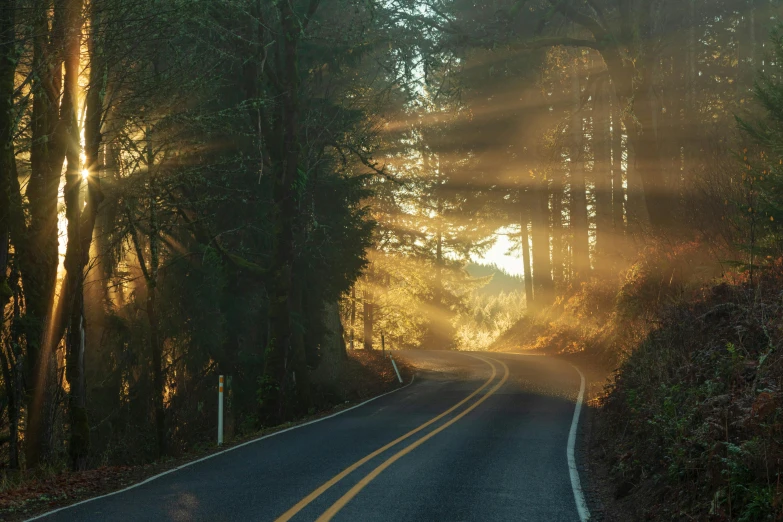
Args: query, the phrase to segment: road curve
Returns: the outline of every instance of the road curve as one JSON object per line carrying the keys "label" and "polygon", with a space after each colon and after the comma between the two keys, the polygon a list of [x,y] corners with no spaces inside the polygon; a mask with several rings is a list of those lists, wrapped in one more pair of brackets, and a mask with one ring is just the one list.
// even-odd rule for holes
{"label": "road curve", "polygon": [[570,364],[544,356],[421,351],[399,353],[418,368],[416,381],[409,387],[332,418],[265,439],[203,461],[121,493],[87,502],[41,517],[44,521],[209,520],[248,521],[254,520],[387,521],[484,521],[579,522],[565,451],[581,381],[578,373]]}

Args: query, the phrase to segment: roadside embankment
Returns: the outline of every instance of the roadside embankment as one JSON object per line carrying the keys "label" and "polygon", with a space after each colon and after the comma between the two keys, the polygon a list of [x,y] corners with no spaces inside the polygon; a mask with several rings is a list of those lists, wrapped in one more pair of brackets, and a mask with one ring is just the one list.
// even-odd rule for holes
{"label": "roadside embankment", "polygon": [[725,520],[751,521],[783,520],[783,288],[781,267],[774,265],[751,281],[746,273],[716,273],[707,269],[698,245],[684,245],[667,251],[649,252],[615,281],[586,282],[539,315],[527,317],[495,344],[496,351],[534,350],[565,357],[585,369],[590,385],[582,455],[590,475],[588,487],[605,520]]}

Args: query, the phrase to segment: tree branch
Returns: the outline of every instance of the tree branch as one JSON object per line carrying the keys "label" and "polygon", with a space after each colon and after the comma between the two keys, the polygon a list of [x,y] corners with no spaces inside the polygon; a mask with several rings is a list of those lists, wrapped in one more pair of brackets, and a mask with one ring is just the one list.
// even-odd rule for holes
{"label": "tree branch", "polygon": [[150,272],[147,269],[142,250],[130,210],[125,204],[124,207],[124,212],[128,220],[129,230],[136,255],[137,255],[140,267],[144,278],[147,283],[151,282]]}
{"label": "tree branch", "polygon": [[594,38],[598,41],[602,41],[606,36],[606,30],[593,18],[581,12],[569,5],[568,6],[564,0],[549,0],[557,12],[558,12],[573,22],[581,26],[591,32]]}
{"label": "tree branch", "polygon": [[320,0],[310,0],[307,11],[305,15],[304,20],[301,24],[301,35],[304,34],[310,22],[315,15],[320,3]]}
{"label": "tree branch", "polygon": [[584,0],[596,14],[600,22],[606,31],[609,29],[609,25],[606,19],[605,12],[604,8],[594,0]]}
{"label": "tree branch", "polygon": [[[246,270],[254,275],[263,276],[267,274],[267,271],[259,265],[242,257],[227,251],[220,241],[220,236],[227,232],[226,231],[219,233],[212,238],[206,228],[202,226],[188,216],[187,211],[177,203],[177,199],[170,189],[164,188],[176,212],[190,228],[195,238],[206,247],[210,247],[213,243],[217,251],[221,258],[238,268]],[[190,202],[190,198],[185,194],[183,194],[184,198]]]}
{"label": "tree branch", "polygon": [[594,49],[599,51],[603,49],[604,45],[598,41],[581,39],[568,37],[551,37],[549,38],[543,38],[512,44],[512,49],[527,50],[539,49],[549,47],[561,46],[570,47],[584,47]]}
{"label": "tree branch", "polygon": [[330,144],[340,153],[343,158],[344,162],[346,162],[346,156],[343,149],[344,148],[349,151],[352,155],[356,156],[362,164],[371,170],[376,174],[390,181],[399,184],[403,184],[400,181],[386,171],[385,165],[379,167],[377,163],[372,160],[350,145],[341,145],[335,142]]}

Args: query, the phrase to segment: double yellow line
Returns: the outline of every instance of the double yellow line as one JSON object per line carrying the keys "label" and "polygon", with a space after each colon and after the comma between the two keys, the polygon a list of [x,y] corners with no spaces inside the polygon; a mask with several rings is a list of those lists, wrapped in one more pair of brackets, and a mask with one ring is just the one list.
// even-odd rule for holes
{"label": "double yellow line", "polygon": [[321,522],[326,522],[330,520],[366,486],[392,464],[456,422],[473,410],[495,393],[504,385],[509,376],[509,367],[502,361],[470,355],[484,362],[492,367],[492,373],[485,383],[467,397],[447,410],[375,451],[362,458],[320,486],[279,517],[275,522],[284,522],[289,520],[322,494],[348,475],[367,462],[389,449],[419,432],[453,412],[469,401],[490,385],[497,375],[497,369],[487,359],[503,366],[504,372],[502,379],[489,391],[478,400],[447,422],[396,453],[375,468],[325,511],[317,520]]}

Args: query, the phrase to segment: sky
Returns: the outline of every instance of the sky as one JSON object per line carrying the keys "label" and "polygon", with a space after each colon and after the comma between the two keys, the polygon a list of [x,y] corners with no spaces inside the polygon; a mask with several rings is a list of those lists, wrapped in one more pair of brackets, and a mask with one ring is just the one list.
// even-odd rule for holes
{"label": "sky", "polygon": [[472,260],[477,263],[490,265],[494,264],[510,275],[519,276],[523,276],[523,270],[521,257],[521,253],[518,246],[510,255],[511,243],[507,234],[507,230],[502,228],[497,230],[495,234],[496,242],[494,246],[483,256],[474,256]]}

